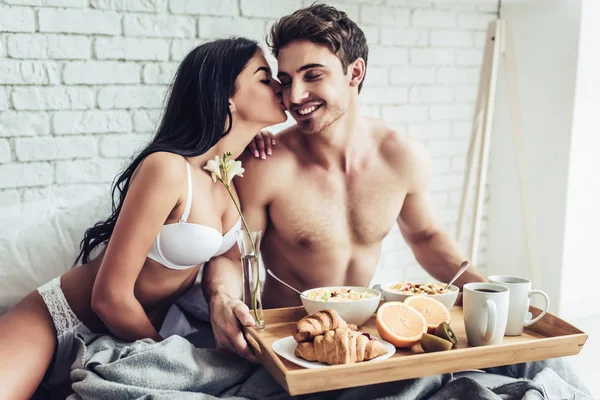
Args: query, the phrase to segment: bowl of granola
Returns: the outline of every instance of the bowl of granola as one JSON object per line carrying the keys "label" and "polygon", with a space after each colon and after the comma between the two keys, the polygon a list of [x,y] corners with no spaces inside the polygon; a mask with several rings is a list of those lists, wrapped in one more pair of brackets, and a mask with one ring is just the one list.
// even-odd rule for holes
{"label": "bowl of granola", "polygon": [[449,309],[453,307],[456,302],[458,295],[460,289],[456,286],[452,285],[447,289],[445,289],[446,284],[442,283],[419,283],[404,281],[399,282],[393,282],[381,286],[381,290],[383,294],[385,301],[402,301],[411,296],[426,296],[431,297],[439,301]]}
{"label": "bowl of granola", "polygon": [[308,314],[312,314],[325,309],[335,309],[338,313],[347,323],[359,326],[365,323],[376,311],[381,300],[382,294],[377,290],[365,287],[349,286],[337,286],[333,287],[323,287],[307,290],[303,292],[300,298],[305,309]]}

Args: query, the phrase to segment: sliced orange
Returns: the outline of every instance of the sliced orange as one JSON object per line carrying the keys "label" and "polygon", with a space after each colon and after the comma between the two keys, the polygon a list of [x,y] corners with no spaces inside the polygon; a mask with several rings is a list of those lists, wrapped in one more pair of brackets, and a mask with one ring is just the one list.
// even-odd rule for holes
{"label": "sliced orange", "polygon": [[424,296],[411,296],[404,300],[404,304],[416,310],[423,315],[426,321],[428,332],[430,333],[434,332],[439,325],[444,322],[450,323],[450,311],[439,301],[430,297]]}
{"label": "sliced orange", "polygon": [[401,302],[386,302],[379,307],[376,316],[376,327],[381,338],[391,343],[396,347],[401,348],[409,348],[420,341],[423,333],[427,332],[427,324],[425,318],[418,312],[414,309]]}

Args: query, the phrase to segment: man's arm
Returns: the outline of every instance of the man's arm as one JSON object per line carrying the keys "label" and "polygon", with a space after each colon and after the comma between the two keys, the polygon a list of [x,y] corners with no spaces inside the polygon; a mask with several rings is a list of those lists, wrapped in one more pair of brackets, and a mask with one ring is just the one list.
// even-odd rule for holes
{"label": "man's arm", "polygon": [[[242,295],[242,274],[239,248],[235,244],[230,250],[221,256],[213,258],[204,266],[202,282],[203,291],[210,307],[210,316],[217,347],[229,350],[252,361],[257,361],[244,339],[240,326],[253,326],[255,322],[246,305],[241,301]],[[264,165],[258,164],[272,161],[254,160],[247,157],[242,161],[246,171],[243,178],[234,178],[234,183],[240,199],[242,212],[250,230],[262,230],[263,234],[267,225],[268,185],[265,178]]]}
{"label": "man's arm", "polygon": [[241,299],[242,295],[242,289],[241,285],[242,279],[241,274],[240,253],[236,243],[232,248],[221,256],[215,257],[208,261],[205,265],[203,269],[202,286],[204,295],[209,303],[215,295],[224,294],[235,299]]}
{"label": "man's arm", "polygon": [[[435,217],[431,199],[428,191],[431,174],[430,160],[426,149],[418,142],[408,141],[408,155],[405,159],[408,165],[405,171],[409,171],[410,181],[410,188],[397,221],[402,234],[412,250],[419,264],[432,276],[442,282],[449,282],[466,259],[460,248],[459,244],[443,229]],[[485,277],[474,266],[470,266],[457,280],[455,284],[460,287],[469,282],[486,281]]]}

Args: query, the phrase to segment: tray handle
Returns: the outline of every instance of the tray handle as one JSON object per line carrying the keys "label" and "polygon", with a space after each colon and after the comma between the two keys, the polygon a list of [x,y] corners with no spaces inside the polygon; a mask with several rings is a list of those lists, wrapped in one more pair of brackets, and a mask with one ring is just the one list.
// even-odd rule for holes
{"label": "tray handle", "polygon": [[249,331],[245,330],[244,335],[245,338],[253,352],[256,356],[262,359],[262,351],[259,344],[258,343],[255,339],[249,332]]}

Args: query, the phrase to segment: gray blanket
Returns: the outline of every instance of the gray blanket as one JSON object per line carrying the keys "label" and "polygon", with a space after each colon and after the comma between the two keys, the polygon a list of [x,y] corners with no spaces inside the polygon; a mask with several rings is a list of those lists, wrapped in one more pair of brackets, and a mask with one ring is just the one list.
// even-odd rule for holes
{"label": "gray blanket", "polygon": [[[122,342],[109,336],[78,333],[76,337],[78,344],[78,355],[71,372],[73,393],[68,400],[91,399],[251,399],[274,400],[291,398],[263,367],[252,364],[232,354],[214,349],[200,349],[195,347],[186,339],[175,335],[159,343],[148,339],[129,343]],[[512,399],[536,400],[541,399],[593,399],[567,368],[562,360],[550,360],[543,363],[525,364],[495,369],[491,372],[503,374],[498,381],[496,374],[476,372],[441,375],[295,397],[314,400],[336,399],[340,400],[361,399],[431,399],[435,400]],[[514,379],[509,376],[528,376],[532,379]]]}

